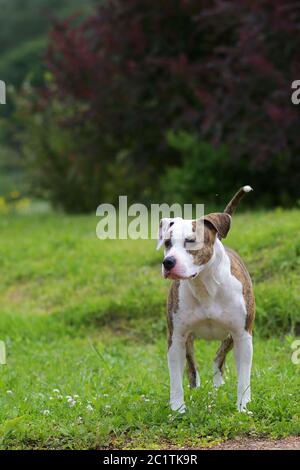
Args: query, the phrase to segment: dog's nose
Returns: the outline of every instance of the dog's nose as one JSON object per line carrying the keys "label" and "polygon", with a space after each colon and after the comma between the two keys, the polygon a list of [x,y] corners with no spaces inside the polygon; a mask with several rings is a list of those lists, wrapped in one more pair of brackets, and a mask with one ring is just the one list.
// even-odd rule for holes
{"label": "dog's nose", "polygon": [[176,262],[176,261],[175,257],[171,256],[166,258],[165,258],[163,262],[163,265],[166,270],[170,270],[175,266]]}

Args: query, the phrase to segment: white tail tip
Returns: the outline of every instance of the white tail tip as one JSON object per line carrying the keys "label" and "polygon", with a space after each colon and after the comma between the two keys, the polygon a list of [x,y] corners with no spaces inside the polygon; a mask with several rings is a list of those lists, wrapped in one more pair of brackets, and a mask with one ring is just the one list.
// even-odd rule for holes
{"label": "white tail tip", "polygon": [[243,187],[244,192],[248,193],[249,192],[253,191],[253,188],[251,186],[247,185]]}

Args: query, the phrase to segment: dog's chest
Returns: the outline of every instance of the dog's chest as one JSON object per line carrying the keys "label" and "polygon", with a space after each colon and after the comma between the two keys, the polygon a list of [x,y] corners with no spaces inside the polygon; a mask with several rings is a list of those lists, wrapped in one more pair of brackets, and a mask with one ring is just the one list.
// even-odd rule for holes
{"label": "dog's chest", "polygon": [[181,306],[178,318],[178,322],[182,322],[183,327],[194,333],[199,337],[208,340],[212,340],[216,339],[221,340],[225,338],[229,332],[233,331],[245,321],[244,301],[241,290],[237,289],[235,293],[231,290],[231,296],[227,295],[226,291],[220,292],[213,296],[204,291],[198,290],[199,297],[195,298],[188,289],[182,288],[180,294],[181,300],[180,304]]}
{"label": "dog's chest", "polygon": [[234,320],[231,316],[229,311],[225,310],[223,306],[218,302],[213,302],[209,304],[199,305],[189,312],[188,319],[192,328],[194,333],[199,337],[209,340],[217,339],[221,340],[225,338],[228,334],[229,329],[232,327]]}

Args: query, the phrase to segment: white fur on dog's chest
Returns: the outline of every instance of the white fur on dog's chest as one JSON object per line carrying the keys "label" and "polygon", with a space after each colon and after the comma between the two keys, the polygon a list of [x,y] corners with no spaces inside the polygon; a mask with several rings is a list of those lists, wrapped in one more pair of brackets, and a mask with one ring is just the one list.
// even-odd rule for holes
{"label": "white fur on dog's chest", "polygon": [[234,327],[236,320],[235,315],[230,315],[230,310],[224,312],[224,307],[217,303],[206,306],[197,306],[194,310],[189,312],[185,317],[196,336],[208,340],[214,340],[216,339],[221,340],[225,339],[228,334]]}
{"label": "white fur on dog's chest", "polygon": [[195,302],[193,308],[180,308],[174,319],[177,325],[183,331],[193,332],[198,337],[208,340],[222,340],[231,332],[235,331],[236,327],[245,323],[245,315],[241,316],[241,311],[236,304],[228,304],[227,308],[217,301],[205,305],[200,303]]}
{"label": "white fur on dog's chest", "polygon": [[246,308],[242,290],[242,284],[231,274],[229,260],[226,255],[222,257],[222,265],[221,276],[215,277],[210,274],[208,278],[209,282],[204,278],[192,282],[188,281],[180,281],[179,292],[179,307],[177,312],[174,316],[173,320],[177,327],[183,334],[192,332],[199,337],[208,340],[223,340],[229,333],[233,333],[240,330],[244,330],[246,315]]}

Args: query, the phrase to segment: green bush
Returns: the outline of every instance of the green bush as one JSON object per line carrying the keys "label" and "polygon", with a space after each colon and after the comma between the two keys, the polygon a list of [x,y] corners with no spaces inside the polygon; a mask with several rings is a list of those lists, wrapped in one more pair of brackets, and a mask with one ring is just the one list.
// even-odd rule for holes
{"label": "green bush", "polygon": [[[54,99],[46,106],[41,105],[41,101],[36,102],[34,90],[26,83],[23,89],[23,93],[17,96],[17,111],[15,120],[22,129],[19,136],[28,171],[31,180],[34,195],[50,199],[54,205],[61,206],[69,212],[90,211],[103,201],[108,199],[114,191],[113,186],[123,179],[124,165],[120,167],[120,174],[117,169],[117,160],[122,158],[121,152],[115,152],[115,160],[111,156],[114,151],[114,142],[95,131],[94,122],[88,119],[83,122],[78,123],[76,118],[79,113],[85,112],[85,104],[69,100],[68,107],[60,103],[59,99]],[[51,79],[49,75],[46,79],[50,84]]]}
{"label": "green bush", "polygon": [[[176,157],[177,165],[167,167],[160,181],[161,193],[162,197],[169,202],[190,203],[204,203],[208,206],[222,208],[232,196],[233,192],[239,187],[249,183],[255,190],[255,198],[247,198],[243,204],[248,205],[259,204],[263,206],[271,207],[276,204],[285,206],[290,204],[297,205],[297,199],[293,198],[289,188],[283,181],[288,178],[290,157],[279,153],[274,155],[272,161],[267,164],[269,180],[266,180],[266,169],[262,172],[257,168],[250,165],[249,158],[245,155],[241,155],[239,159],[233,158],[231,146],[225,144],[216,146],[203,140],[198,134],[181,131],[177,132],[169,131],[167,141],[170,149]],[[275,185],[277,187],[276,192],[272,192],[270,188]]]}
{"label": "green bush", "polygon": [[28,75],[34,84],[41,85],[43,73],[43,57],[47,43],[46,38],[42,37],[20,44],[19,47],[14,48],[3,54],[0,60],[1,72],[1,78],[5,79],[6,83],[11,84],[21,84]]}
{"label": "green bush", "polygon": [[231,158],[229,149],[225,145],[217,147],[200,139],[197,135],[182,131],[177,133],[169,132],[167,139],[169,145],[173,151],[179,153],[182,164],[179,166],[169,167],[161,179],[161,185],[163,197],[170,202],[209,203],[214,204],[218,203],[218,197],[220,193],[223,202],[225,203],[232,195],[233,190],[246,183],[250,185],[249,177],[244,176],[243,168],[244,162],[240,161],[238,168],[235,168]]}

